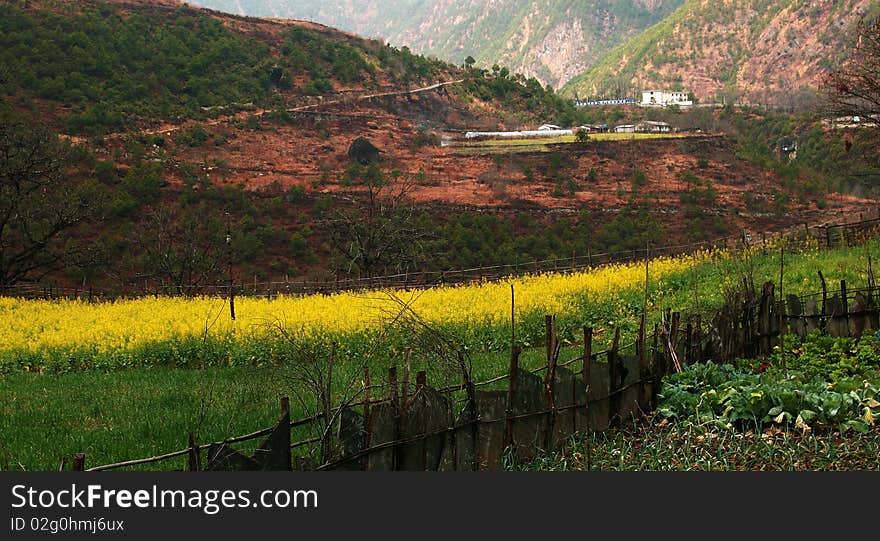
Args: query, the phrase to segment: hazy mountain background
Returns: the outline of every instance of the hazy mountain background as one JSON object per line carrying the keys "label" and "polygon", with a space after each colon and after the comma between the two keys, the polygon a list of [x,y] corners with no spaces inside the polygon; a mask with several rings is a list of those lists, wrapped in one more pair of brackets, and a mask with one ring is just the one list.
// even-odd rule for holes
{"label": "hazy mountain background", "polygon": [[528,0],[405,0],[401,1],[375,0],[332,0],[321,2],[298,0],[198,0],[200,5],[233,13],[260,16],[308,19],[368,37],[381,37],[396,46],[408,46],[414,52],[461,64],[467,56],[473,56],[479,64],[486,66],[498,64],[558,88],[600,60],[609,50],[662,19],[683,3],[679,0],[557,0],[539,2]]}
{"label": "hazy mountain background", "polygon": [[570,81],[565,89],[568,94],[578,92],[583,95],[612,95],[652,87],[691,91],[705,101],[723,94],[758,103],[789,103],[821,85],[824,75],[838,66],[853,42],[857,23],[864,18],[876,18],[880,5],[876,0],[698,0],[687,2],[664,20],[613,50],[583,74]]}
{"label": "hazy mountain background", "polygon": [[368,37],[379,37],[396,46],[408,46],[412,51],[460,64],[470,55],[485,67],[498,64],[554,87],[569,96],[636,97],[642,88],[655,87],[692,91],[705,102],[725,96],[765,103],[791,101],[819,86],[825,73],[837,65],[851,42],[857,21],[878,14],[879,0],[554,0],[541,2],[528,0],[332,0],[321,2],[302,0],[198,0],[202,6],[244,15],[308,19]]}

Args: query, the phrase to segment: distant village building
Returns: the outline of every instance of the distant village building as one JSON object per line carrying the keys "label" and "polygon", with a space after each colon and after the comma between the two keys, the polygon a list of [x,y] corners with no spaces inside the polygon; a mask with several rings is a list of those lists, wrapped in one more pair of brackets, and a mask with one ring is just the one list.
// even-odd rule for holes
{"label": "distant village building", "polygon": [[637,104],[636,100],[631,98],[601,99],[603,100],[583,100],[575,98],[574,102],[576,107],[596,107],[620,105],[633,105]]}
{"label": "distant village building", "polygon": [[537,130],[524,130],[500,132],[465,132],[465,139],[507,139],[530,138],[549,138],[575,134],[573,129],[539,129]]}
{"label": "distant village building", "polygon": [[641,106],[668,106],[672,105],[685,106],[693,106],[693,101],[689,99],[688,94],[684,92],[670,92],[659,90],[643,91],[642,96]]}
{"label": "distant village building", "polygon": [[608,132],[609,128],[608,124],[602,123],[604,124],[588,124],[582,125],[577,128],[577,131],[584,131],[592,133],[597,133]]}
{"label": "distant village building", "polygon": [[837,129],[865,128],[870,127],[876,127],[878,124],[878,120],[870,117],[850,116],[844,116],[831,119],[825,119],[823,122],[826,128]]}
{"label": "distant village building", "polygon": [[666,122],[650,121],[643,121],[635,124],[635,131],[638,133],[665,133],[672,132],[673,130],[672,126]]}
{"label": "distant village building", "polygon": [[642,121],[635,124],[627,124],[619,125],[614,128],[614,133],[667,133],[675,131],[671,125],[665,122],[649,121]]}

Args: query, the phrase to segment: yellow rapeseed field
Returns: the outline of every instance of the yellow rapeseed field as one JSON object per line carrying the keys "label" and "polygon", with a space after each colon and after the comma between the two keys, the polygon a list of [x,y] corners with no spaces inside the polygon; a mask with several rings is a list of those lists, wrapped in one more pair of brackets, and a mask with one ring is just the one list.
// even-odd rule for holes
{"label": "yellow rapeseed field", "polygon": [[[71,300],[33,301],[0,297],[0,351],[38,351],[59,348],[86,348],[102,353],[128,350],[148,343],[209,335],[223,338],[246,339],[265,334],[275,324],[308,335],[320,334],[345,335],[378,328],[400,310],[392,295],[409,304],[414,311],[431,323],[481,325],[510,321],[510,283],[515,287],[517,313],[524,314],[537,310],[558,314],[570,313],[574,297],[584,295],[598,302],[611,300],[622,289],[640,286],[644,279],[644,263],[613,265],[576,273],[550,273],[509,278],[498,281],[464,286],[439,286],[424,290],[347,292],[328,295],[284,296],[271,299],[237,298],[235,303],[237,320],[231,321],[227,301],[216,297],[181,298],[165,297],[99,303]],[[685,257],[655,259],[650,262],[652,281],[670,273],[690,268],[706,256],[699,254]]]}

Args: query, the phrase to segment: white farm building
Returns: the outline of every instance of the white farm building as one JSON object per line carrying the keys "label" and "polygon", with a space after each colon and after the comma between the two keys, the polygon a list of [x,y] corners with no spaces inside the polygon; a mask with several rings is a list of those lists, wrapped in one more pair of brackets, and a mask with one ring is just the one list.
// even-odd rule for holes
{"label": "white farm building", "polygon": [[686,106],[693,106],[693,101],[688,98],[687,92],[670,92],[658,90],[648,90],[642,92],[642,97],[641,106],[667,106],[671,105]]}

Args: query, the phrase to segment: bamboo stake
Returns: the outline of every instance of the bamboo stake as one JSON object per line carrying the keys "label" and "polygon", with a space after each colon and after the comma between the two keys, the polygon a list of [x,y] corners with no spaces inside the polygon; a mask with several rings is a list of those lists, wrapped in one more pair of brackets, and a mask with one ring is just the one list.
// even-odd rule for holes
{"label": "bamboo stake", "polygon": [[779,342],[782,365],[785,379],[788,377],[784,337],[784,314],[785,310],[784,305],[783,287],[785,252],[785,244],[783,241],[780,245],[780,267],[779,290],[779,331]]}

